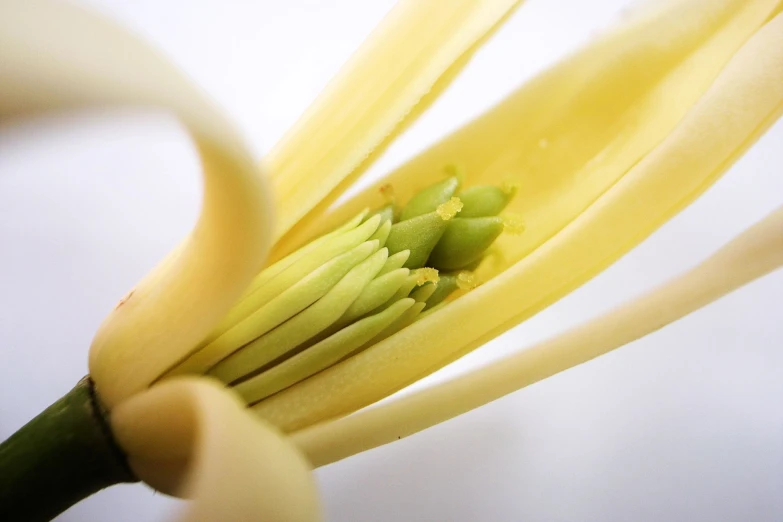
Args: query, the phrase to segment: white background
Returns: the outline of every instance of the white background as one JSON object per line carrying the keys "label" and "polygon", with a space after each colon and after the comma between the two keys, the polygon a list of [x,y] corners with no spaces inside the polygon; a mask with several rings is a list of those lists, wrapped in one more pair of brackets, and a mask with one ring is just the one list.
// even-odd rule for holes
{"label": "white background", "polygon": [[[783,519],[783,272],[779,271],[641,341],[428,431],[316,472],[329,521],[576,521],[677,520],[770,521]],[[83,115],[0,127],[0,438],[4,438],[62,394],[86,372],[86,355],[93,331],[116,300],[186,233],[197,214],[200,191],[197,162],[185,134],[167,116],[127,113],[116,115]],[[391,6],[391,0],[291,1],[83,0],[154,42],[218,101],[235,120],[260,156],[278,139]],[[434,378],[466,369],[584,321],[683,270],[783,202],[783,126],[779,123],[705,196],[609,270],[567,298]],[[573,49],[618,16],[630,1],[529,0],[476,58],[445,96],[385,155],[370,175],[379,175],[497,101],[517,85]],[[66,512],[59,520],[161,521],[170,519],[178,504],[140,485],[113,487]]]}

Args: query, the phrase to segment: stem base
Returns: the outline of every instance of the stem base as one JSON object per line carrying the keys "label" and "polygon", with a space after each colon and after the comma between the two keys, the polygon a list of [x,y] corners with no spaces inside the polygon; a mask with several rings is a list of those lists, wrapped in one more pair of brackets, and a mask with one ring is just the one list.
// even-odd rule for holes
{"label": "stem base", "polygon": [[50,520],[81,500],[106,487],[120,483],[137,481],[129,467],[125,456],[113,438],[105,411],[100,406],[91,380],[86,376],[69,392],[15,433],[0,445],[0,520],[34,522]]}

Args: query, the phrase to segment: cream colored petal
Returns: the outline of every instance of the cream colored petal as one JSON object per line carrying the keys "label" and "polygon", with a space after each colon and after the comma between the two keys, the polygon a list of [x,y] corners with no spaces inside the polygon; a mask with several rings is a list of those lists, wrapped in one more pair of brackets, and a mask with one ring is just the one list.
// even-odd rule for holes
{"label": "cream colored petal", "polygon": [[132,35],[101,18],[66,2],[39,0],[4,0],[0,5],[0,117],[28,116],[50,111],[88,107],[135,106],[156,107],[174,112],[187,126],[200,152],[204,173],[205,190],[201,215],[194,230],[182,245],[130,292],[107,317],[94,339],[90,355],[90,370],[103,400],[110,406],[142,389],[204,337],[237,298],[262,263],[270,235],[271,210],[266,195],[266,189],[255,162],[229,121],[177,70]]}
{"label": "cream colored petal", "polygon": [[296,124],[266,157],[280,211],[276,237],[280,237],[317,205],[323,202],[334,188],[350,175],[407,120],[412,120],[421,110],[413,108],[426,96],[424,107],[442,90],[475,49],[475,45],[498,24],[520,0],[401,0]]}
{"label": "cream colored petal", "polygon": [[783,265],[783,206],[761,222],[753,226],[698,266],[643,296],[579,327],[463,376],[392,402],[337,420],[308,428],[294,434],[292,438],[315,466],[321,466],[399,439],[469,411],[517,390],[611,351],[661,328]]}
{"label": "cream colored petal", "polygon": [[[726,170],[783,112],[783,13],[762,27],[731,60],[717,79],[669,136],[643,158],[587,208],[542,245],[485,284],[375,346],[342,363],[255,406],[261,416],[290,431],[356,410],[396,391],[507,330],[585,282],[630,249],[695,198]],[[567,189],[561,188],[567,198],[571,196]]]}
{"label": "cream colored petal", "polygon": [[251,416],[237,397],[216,382],[203,378],[180,378],[167,381],[137,395],[118,406],[112,414],[111,421],[115,436],[123,449],[128,453],[131,466],[140,478],[154,488],[192,500],[183,519],[188,521],[221,522],[247,521],[302,522],[320,520],[316,490],[309,464],[293,444],[273,427]]}

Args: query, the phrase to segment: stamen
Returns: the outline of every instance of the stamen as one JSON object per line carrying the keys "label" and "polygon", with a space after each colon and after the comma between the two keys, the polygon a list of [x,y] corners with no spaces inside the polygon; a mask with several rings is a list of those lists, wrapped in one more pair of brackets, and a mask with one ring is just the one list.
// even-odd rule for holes
{"label": "stamen", "polygon": [[393,186],[389,183],[382,185],[379,189],[380,192],[387,204],[396,204],[396,197],[395,192]]}
{"label": "stamen", "polygon": [[416,269],[415,273],[417,277],[416,282],[417,286],[421,286],[429,282],[437,284],[439,278],[438,274],[438,270],[433,268],[427,267]]}
{"label": "stamen", "polygon": [[472,290],[478,286],[478,279],[475,274],[469,271],[461,271],[457,274],[456,283],[458,288],[462,290]]}
{"label": "stamen", "polygon": [[464,185],[466,175],[465,170],[462,166],[455,164],[449,164],[444,167],[444,172],[449,176],[456,177],[458,181],[460,186]]}
{"label": "stamen", "polygon": [[458,197],[451,197],[448,201],[442,204],[437,207],[436,212],[445,222],[453,218],[456,214],[462,210],[463,204]]}
{"label": "stamen", "polygon": [[508,213],[502,216],[504,228],[504,232],[513,235],[520,235],[525,231],[526,227],[524,220],[519,216],[515,214]]}
{"label": "stamen", "polygon": [[[500,398],[510,393],[607,353],[665,326],[783,265],[783,243],[780,239],[783,228],[783,207],[743,233],[699,265],[659,287],[595,319],[468,374],[391,402],[299,431],[293,437],[313,465],[322,466],[415,433]],[[284,402],[279,408],[288,407]]]}
{"label": "stamen", "polygon": [[511,179],[507,179],[501,182],[500,189],[506,194],[512,196],[521,188],[521,184],[518,182]]}
{"label": "stamen", "polygon": [[426,303],[427,300],[433,295],[437,288],[437,285],[428,283],[418,288],[418,289],[411,293],[409,297],[413,298],[417,302],[421,302]]}
{"label": "stamen", "polygon": [[519,186],[511,179],[501,185],[484,185],[461,188],[464,172],[455,164],[444,168],[450,176],[417,191],[402,207],[397,207],[394,188],[388,183],[378,188],[387,205],[372,211],[365,210],[342,226],[317,239],[261,272],[223,320],[195,349],[166,372],[162,378],[183,374],[208,374],[239,390],[250,404],[263,399],[391,335],[417,320],[425,309],[431,311],[458,290],[469,290],[479,285],[479,277],[468,271],[476,268],[503,230],[519,234],[525,227],[520,217],[499,217]]}

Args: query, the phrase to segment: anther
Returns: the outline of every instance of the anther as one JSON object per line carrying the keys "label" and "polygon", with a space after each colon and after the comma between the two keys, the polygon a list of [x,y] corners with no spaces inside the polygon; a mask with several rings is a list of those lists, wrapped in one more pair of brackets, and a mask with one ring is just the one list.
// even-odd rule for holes
{"label": "anther", "polygon": [[520,235],[525,231],[526,227],[524,220],[519,216],[515,214],[508,213],[502,216],[504,228],[504,232],[513,235]]}
{"label": "anther", "polygon": [[445,221],[452,219],[456,214],[462,210],[463,204],[458,197],[451,197],[448,201],[444,203],[439,205],[436,209],[436,213]]}

